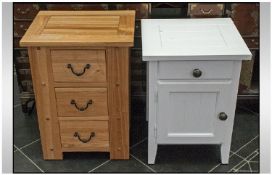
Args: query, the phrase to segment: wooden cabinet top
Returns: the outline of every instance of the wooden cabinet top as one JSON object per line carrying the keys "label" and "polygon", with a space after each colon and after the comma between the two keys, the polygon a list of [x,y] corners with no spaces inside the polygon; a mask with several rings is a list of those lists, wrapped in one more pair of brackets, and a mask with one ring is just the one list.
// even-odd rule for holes
{"label": "wooden cabinet top", "polygon": [[128,47],[133,46],[134,40],[135,11],[131,10],[122,10],[118,11],[40,11],[35,18],[33,22],[25,34],[19,44],[24,47],[35,46],[117,46]]}
{"label": "wooden cabinet top", "polygon": [[142,34],[143,56],[143,60],[147,61],[158,60],[241,60],[245,59],[246,60],[251,59],[251,54],[241,36],[230,18],[214,18],[210,19],[142,19]]}

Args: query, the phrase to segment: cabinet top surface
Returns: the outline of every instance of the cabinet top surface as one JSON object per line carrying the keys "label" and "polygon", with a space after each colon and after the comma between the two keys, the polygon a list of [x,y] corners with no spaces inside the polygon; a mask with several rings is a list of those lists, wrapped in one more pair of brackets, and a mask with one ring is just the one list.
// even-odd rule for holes
{"label": "cabinet top surface", "polygon": [[142,35],[143,55],[143,59],[147,61],[165,59],[183,60],[184,59],[204,59],[208,57],[212,59],[230,59],[234,60],[251,59],[251,53],[242,38],[234,24],[230,18],[208,18],[206,19],[142,19]]}
{"label": "cabinet top surface", "polygon": [[134,38],[135,11],[131,10],[120,10],[118,11],[40,11],[37,15],[29,28],[21,40],[19,45],[23,46],[121,46],[125,47],[129,46],[133,46]]}

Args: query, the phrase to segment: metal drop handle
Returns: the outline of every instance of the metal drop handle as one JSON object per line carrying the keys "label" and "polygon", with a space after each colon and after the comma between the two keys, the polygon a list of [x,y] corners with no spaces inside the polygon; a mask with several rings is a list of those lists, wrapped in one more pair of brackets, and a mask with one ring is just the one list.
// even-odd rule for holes
{"label": "metal drop handle", "polygon": [[201,9],[199,10],[203,13],[201,14],[207,15],[212,14],[210,13],[214,10],[211,9],[207,10]]}
{"label": "metal drop handle", "polygon": [[85,111],[89,106],[89,105],[93,104],[93,101],[91,99],[87,102],[85,107],[79,107],[74,99],[72,99],[70,103],[70,104],[74,105],[77,109],[77,110],[81,111]]}
{"label": "metal drop handle", "polygon": [[84,142],[82,143],[86,143],[90,141],[91,141],[92,137],[95,137],[95,132],[91,132],[89,138],[87,139],[81,138],[78,132],[75,132],[74,135],[74,137],[77,137],[79,141]]}
{"label": "metal drop handle", "polygon": [[74,69],[71,64],[67,64],[67,68],[70,69],[71,69],[71,70],[74,75],[79,76],[83,75],[85,73],[86,69],[88,69],[92,66],[90,64],[86,64],[84,67],[83,71],[79,72],[75,72]]}
{"label": "metal drop handle", "polygon": [[193,75],[195,78],[199,78],[202,74],[202,71],[199,69],[194,69],[193,71]]}
{"label": "metal drop handle", "polygon": [[228,117],[226,113],[222,112],[221,113],[220,112],[218,116],[220,120],[225,121]]}

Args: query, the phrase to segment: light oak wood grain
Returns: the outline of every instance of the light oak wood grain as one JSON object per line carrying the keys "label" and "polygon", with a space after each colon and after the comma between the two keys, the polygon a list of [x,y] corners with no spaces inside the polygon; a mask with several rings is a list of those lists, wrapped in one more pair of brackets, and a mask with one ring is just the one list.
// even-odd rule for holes
{"label": "light oak wood grain", "polygon": [[125,46],[123,47],[133,46],[134,38],[134,27],[135,11],[101,11],[78,11],[40,11],[27,31],[20,42],[21,47],[30,46],[99,46]]}
{"label": "light oak wood grain", "polygon": [[[69,116],[73,117],[80,116],[99,116],[108,115],[107,93],[107,89],[105,88],[56,88],[55,91],[56,93],[58,116]],[[87,109],[83,111],[79,111],[75,106],[74,104],[71,104],[71,100],[75,100],[76,104],[79,108],[83,108],[86,107],[88,101],[92,99],[92,104],[89,104]]]}
{"label": "light oak wood grain", "polygon": [[[110,159],[129,159],[129,54],[129,46],[133,46],[134,32],[135,11],[40,11],[21,41],[21,46],[29,46],[30,61],[36,101],[43,154],[44,159],[51,160],[58,160],[63,158],[62,152],[73,152],[102,151],[110,152]],[[95,136],[88,142],[84,143],[84,139],[88,139],[91,132],[96,132]],[[84,67],[88,64],[90,65],[83,74],[77,75],[76,74],[84,71]],[[80,137],[74,135],[77,131]],[[89,100],[93,101],[87,106]],[[71,100],[75,101],[71,105]],[[71,64],[70,69],[68,64]]]}
{"label": "light oak wood grain", "polygon": [[[109,151],[109,136],[108,125],[108,121],[89,121],[67,120],[63,120],[61,121],[60,122],[60,133],[62,146],[62,150],[66,152],[67,151]],[[95,136],[91,138],[90,142],[85,143],[81,142],[78,138],[74,136],[75,132],[78,132],[80,139],[88,139],[90,136],[91,132],[95,132]]]}
{"label": "light oak wood grain", "polygon": [[129,98],[129,48],[108,48],[107,51],[107,62],[108,68],[107,66],[109,80],[108,83],[108,102],[109,106],[110,126],[110,159],[129,159]]}
{"label": "light oak wood grain", "polygon": [[[51,55],[53,71],[54,80],[57,82],[106,82],[106,75],[105,50],[92,50],[78,49],[80,50],[65,49],[61,50],[60,49],[56,50],[51,50]],[[90,66],[89,68],[84,71],[84,69],[87,64],[91,65]],[[81,73],[84,72],[85,73],[79,76],[75,75],[75,73]],[[69,63],[72,67],[73,68],[68,68],[67,66]]]}
{"label": "light oak wood grain", "polygon": [[56,115],[56,103],[54,89],[52,85],[52,77],[50,65],[50,59],[48,59],[48,50],[45,48],[40,49],[34,48],[29,48],[29,53],[32,75],[34,90],[35,94],[36,104],[38,115],[39,127],[43,152],[44,159],[62,159],[63,157],[61,149],[59,133],[59,128],[58,121]]}

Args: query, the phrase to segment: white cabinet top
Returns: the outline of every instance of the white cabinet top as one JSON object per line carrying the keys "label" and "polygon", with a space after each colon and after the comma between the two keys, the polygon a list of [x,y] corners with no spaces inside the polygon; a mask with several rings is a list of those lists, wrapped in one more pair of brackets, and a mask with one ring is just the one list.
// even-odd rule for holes
{"label": "white cabinet top", "polygon": [[205,19],[141,19],[142,32],[143,60],[147,61],[158,60],[247,60],[251,59],[251,53],[242,38],[234,24],[230,18],[209,18]]}

